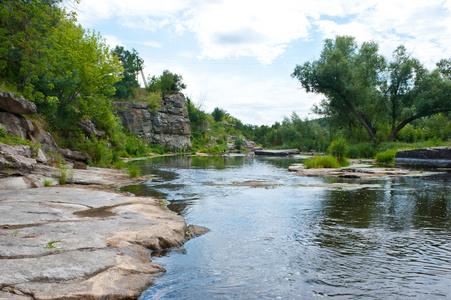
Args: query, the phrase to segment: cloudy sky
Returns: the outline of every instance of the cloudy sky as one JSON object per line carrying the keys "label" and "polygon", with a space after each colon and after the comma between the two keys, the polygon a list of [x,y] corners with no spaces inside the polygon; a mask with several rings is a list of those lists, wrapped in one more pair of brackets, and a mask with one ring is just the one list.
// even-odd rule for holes
{"label": "cloudy sky", "polygon": [[382,53],[388,57],[397,46],[403,44],[431,70],[441,58],[451,58],[451,0],[365,0],[266,0],[81,0],[81,4],[76,6],[79,22],[83,27],[98,31],[112,47],[120,44],[130,51],[133,47],[145,61],[145,75],[160,75],[165,68],[182,76],[188,88],[183,92],[205,111],[210,112],[216,107],[222,108],[245,123],[257,125],[270,125],[295,112],[303,118],[314,118],[310,108],[322,98],[304,92],[297,81],[290,76],[296,65],[317,59],[321,51],[324,39],[340,35],[354,36],[359,43],[371,40],[378,42]]}

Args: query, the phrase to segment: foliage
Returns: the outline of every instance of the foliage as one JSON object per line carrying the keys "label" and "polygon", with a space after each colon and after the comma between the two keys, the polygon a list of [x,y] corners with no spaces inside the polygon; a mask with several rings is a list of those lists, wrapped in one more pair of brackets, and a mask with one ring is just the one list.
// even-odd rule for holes
{"label": "foliage", "polygon": [[65,165],[60,165],[58,168],[58,180],[59,184],[63,185],[67,183],[72,183],[74,175],[74,169],[70,168],[69,168]]}
{"label": "foliage", "polygon": [[350,145],[348,153],[348,157],[355,158],[373,158],[376,154],[377,151],[373,143],[365,142],[367,143],[360,143],[352,145]]}
{"label": "foliage", "polygon": [[45,187],[49,187],[52,186],[53,182],[51,179],[45,178],[43,179],[42,180],[42,181]]}
{"label": "foliage", "polygon": [[244,143],[243,139],[240,137],[236,137],[235,139],[234,146],[237,150],[241,150]]}
{"label": "foliage", "polygon": [[345,139],[341,138],[332,142],[329,148],[329,153],[337,159],[339,163],[343,162],[348,152],[349,148]]}
{"label": "foliage", "polygon": [[225,110],[221,109],[217,107],[213,110],[212,114],[214,121],[217,122],[223,121],[226,115],[226,114]]}
{"label": "foliage", "polygon": [[128,164],[128,166],[126,170],[127,173],[130,178],[135,178],[139,177],[141,173],[141,169],[140,169],[139,165],[135,164]]}
{"label": "foliage", "polygon": [[340,168],[340,164],[336,158],[332,156],[314,156],[314,157],[310,159],[306,159],[303,163],[306,169],[315,168]]}
{"label": "foliage", "polygon": [[56,246],[56,243],[62,242],[59,240],[52,240],[48,242],[44,247],[44,248],[55,249],[63,249],[61,248]]}
{"label": "foliage", "polygon": [[[374,144],[378,145],[382,140],[394,141],[398,132],[408,124],[418,119],[443,112],[451,112],[451,82],[446,76],[449,66],[445,62],[438,66],[442,69],[431,72],[425,69],[417,59],[411,58],[404,46],[400,46],[393,52],[393,59],[390,63],[378,53],[378,45],[373,42],[365,42],[359,48],[353,37],[339,36],[334,39],[327,39],[319,59],[313,62],[307,62],[302,65],[297,65],[292,75],[299,80],[302,86],[306,91],[324,95],[326,99],[322,101],[319,107],[314,108],[315,112],[332,118],[336,126],[356,126],[356,121],[364,127]],[[389,124],[388,135],[381,130],[386,124]]]}
{"label": "foliage", "polygon": [[162,76],[161,74],[158,78],[154,76],[150,77],[150,82],[147,87],[147,90],[151,92],[161,92],[163,99],[167,95],[176,92],[180,91],[186,88],[186,86],[183,82],[183,77],[180,75],[171,73],[169,70],[164,70]]}
{"label": "foliage", "polygon": [[394,163],[395,161],[395,157],[397,150],[389,150],[382,152],[378,152],[375,157],[377,162],[380,163]]}
{"label": "foliage", "polygon": [[131,51],[125,50],[123,46],[117,46],[112,50],[112,54],[117,57],[123,66],[122,79],[114,84],[116,90],[115,97],[121,99],[125,99],[130,98],[135,96],[135,91],[139,86],[137,78],[139,72],[143,70],[144,62],[139,56],[138,52],[134,49]]}

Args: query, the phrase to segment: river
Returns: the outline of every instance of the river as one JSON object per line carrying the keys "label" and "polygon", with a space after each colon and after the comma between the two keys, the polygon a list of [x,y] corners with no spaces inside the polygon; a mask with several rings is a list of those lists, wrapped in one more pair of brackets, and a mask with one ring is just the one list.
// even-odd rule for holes
{"label": "river", "polygon": [[[209,227],[211,232],[189,241],[180,249],[154,254],[152,259],[166,268],[168,272],[143,294],[140,299],[310,299],[332,297],[336,299],[406,299],[414,296],[420,299],[451,299],[451,174],[445,172],[427,176],[414,177],[359,179],[336,179],[313,177],[300,177],[287,171],[289,165],[301,159],[295,158],[203,157],[174,156],[139,161],[143,173],[155,175],[149,182],[124,188],[137,195],[156,197],[167,200],[169,209],[185,217],[187,223]],[[249,181],[262,181],[265,185],[257,187],[242,185]]]}

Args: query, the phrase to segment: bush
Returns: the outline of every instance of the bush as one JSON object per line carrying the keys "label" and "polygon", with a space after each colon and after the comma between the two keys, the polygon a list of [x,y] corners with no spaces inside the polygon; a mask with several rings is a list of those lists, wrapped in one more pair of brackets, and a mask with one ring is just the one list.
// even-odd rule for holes
{"label": "bush", "polygon": [[347,156],[353,158],[374,158],[377,152],[377,151],[373,143],[361,143],[350,146]]}
{"label": "bush", "polygon": [[303,162],[306,169],[315,168],[341,168],[340,164],[337,159],[333,156],[322,156],[324,157],[318,156],[314,156],[313,158],[309,159],[307,159]]}
{"label": "bush", "polygon": [[136,178],[140,176],[141,174],[141,170],[139,166],[135,164],[130,164],[132,165],[129,165],[126,172],[130,178]]}
{"label": "bush", "polygon": [[332,143],[329,148],[329,152],[333,157],[337,158],[338,162],[343,162],[349,150],[349,146],[347,144],[345,139],[341,138],[332,142]]}
{"label": "bush", "polygon": [[375,158],[378,163],[394,163],[395,161],[395,157],[397,150],[388,150],[386,151],[377,153]]}

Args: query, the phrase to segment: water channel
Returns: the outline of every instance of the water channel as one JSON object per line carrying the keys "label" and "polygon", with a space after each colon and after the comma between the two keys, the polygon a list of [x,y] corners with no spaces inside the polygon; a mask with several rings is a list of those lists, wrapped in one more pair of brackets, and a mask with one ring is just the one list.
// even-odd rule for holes
{"label": "water channel", "polygon": [[[156,197],[167,200],[169,209],[185,217],[187,223],[209,227],[211,232],[187,242],[182,248],[160,254],[151,258],[166,268],[168,272],[143,294],[140,299],[311,299],[332,297],[336,299],[404,299],[412,297],[419,299],[451,299],[451,173],[437,173],[428,176],[414,177],[359,179],[335,179],[315,177],[301,177],[287,171],[288,166],[301,158],[253,158],[240,156],[220,157],[197,157],[175,156],[139,161],[143,173],[155,175],[152,179],[142,184],[129,186],[125,189],[137,195]],[[256,187],[246,186],[247,181],[260,181],[267,184]]]}

